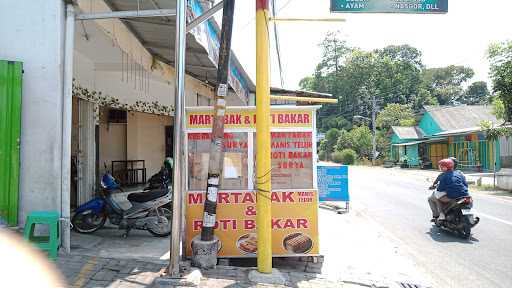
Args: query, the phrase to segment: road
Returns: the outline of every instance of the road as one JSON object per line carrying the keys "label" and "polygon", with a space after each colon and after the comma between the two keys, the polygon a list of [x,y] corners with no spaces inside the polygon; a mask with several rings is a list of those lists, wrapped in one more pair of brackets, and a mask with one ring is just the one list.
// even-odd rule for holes
{"label": "road", "polygon": [[399,248],[400,252],[431,277],[433,287],[499,287],[508,288],[512,286],[512,197],[496,196],[480,193],[472,193],[475,202],[474,207],[481,218],[480,223],[473,229],[474,237],[470,240],[463,240],[434,228],[429,222],[431,215],[427,202],[429,183],[423,173],[407,170],[360,167],[351,167],[349,174],[352,205],[357,212],[375,222],[390,235]]}

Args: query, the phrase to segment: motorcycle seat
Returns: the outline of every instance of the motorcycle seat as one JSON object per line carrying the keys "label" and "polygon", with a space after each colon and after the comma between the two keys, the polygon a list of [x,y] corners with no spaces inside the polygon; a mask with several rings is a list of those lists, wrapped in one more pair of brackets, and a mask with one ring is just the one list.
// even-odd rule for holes
{"label": "motorcycle seat", "polygon": [[148,202],[159,198],[165,196],[168,192],[164,189],[157,189],[159,190],[154,190],[145,192],[141,192],[133,193],[129,194],[127,198],[130,202],[134,202],[141,203]]}

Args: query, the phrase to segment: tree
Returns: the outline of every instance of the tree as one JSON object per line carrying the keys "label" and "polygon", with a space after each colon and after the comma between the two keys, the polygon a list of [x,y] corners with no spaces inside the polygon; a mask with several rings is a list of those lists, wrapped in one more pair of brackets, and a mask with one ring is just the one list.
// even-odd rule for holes
{"label": "tree", "polygon": [[372,133],[367,126],[361,126],[353,129],[349,132],[352,140],[353,146],[353,150],[355,150],[360,157],[370,158],[372,154]]}
{"label": "tree", "polygon": [[492,44],[489,49],[490,73],[493,85],[493,90],[503,103],[505,114],[504,116],[507,123],[512,122],[512,40],[505,42]]}
{"label": "tree", "polygon": [[459,102],[465,104],[471,105],[484,104],[489,103],[489,99],[490,95],[487,85],[488,84],[484,81],[476,81],[478,82],[473,82],[465,91],[463,99],[460,99]]}
{"label": "tree", "polygon": [[[403,104],[412,103],[414,109],[419,110],[424,104],[434,104],[432,96],[428,93],[420,93],[421,73],[423,66],[421,58],[421,51],[408,45],[394,45],[371,51],[365,51],[351,47],[344,41],[340,37],[338,33],[328,33],[320,45],[323,51],[322,59],[316,68],[314,73],[300,81],[301,89],[333,94],[338,100],[337,104],[323,105],[318,114],[318,129],[326,132],[329,128],[350,129],[350,125],[340,119],[344,119],[350,123],[355,115],[368,117],[371,113],[371,96],[375,95],[383,105],[391,103],[399,103]],[[361,87],[366,87],[369,93],[363,93]],[[329,119],[323,121],[324,117]],[[338,118],[337,122],[332,120]]]}
{"label": "tree", "polygon": [[446,67],[425,69],[422,74],[422,87],[429,92],[437,101],[440,105],[455,104],[458,100],[463,99],[464,91],[461,85],[474,76],[474,71],[468,67],[451,65]]}
{"label": "tree", "polygon": [[335,150],[337,151],[341,151],[345,149],[351,149],[355,146],[354,145],[352,137],[352,134],[347,131],[343,130],[341,132],[340,130],[340,135],[337,140],[337,145],[336,143]]}
{"label": "tree", "polygon": [[328,115],[330,116],[322,117],[317,123],[319,124],[318,127],[321,132],[323,132],[327,131],[332,128],[335,128],[339,130],[347,130],[351,129],[352,125],[350,121],[346,120],[343,116],[332,115]]}
{"label": "tree", "polygon": [[331,159],[331,155],[333,152],[337,143],[337,140],[340,135],[340,131],[339,130],[335,128],[331,128],[326,134],[324,142],[322,147],[326,154],[326,157],[328,160]]}
{"label": "tree", "polygon": [[498,98],[492,102],[492,112],[496,117],[498,120],[502,120],[506,119],[506,113],[504,104],[502,100]]}
{"label": "tree", "polygon": [[[512,121],[512,41],[508,41],[506,42],[491,44],[489,49],[490,73],[493,84],[493,90],[497,97],[493,103],[493,111],[498,118],[506,121],[504,122],[510,124]],[[486,138],[491,141],[494,141],[502,137],[512,138],[512,129],[507,126],[493,127],[492,123],[482,123],[482,127],[486,134]]]}
{"label": "tree", "polygon": [[396,104],[389,104],[377,115],[377,127],[387,131],[393,126],[414,126],[416,121],[414,116],[414,112],[410,105]]}
{"label": "tree", "polygon": [[366,126],[360,126],[353,128],[350,132],[345,131],[341,131],[337,140],[337,143],[335,147],[336,151],[339,152],[347,149],[351,149],[355,151],[361,157],[367,157],[371,156],[372,150],[372,133],[370,129]]}

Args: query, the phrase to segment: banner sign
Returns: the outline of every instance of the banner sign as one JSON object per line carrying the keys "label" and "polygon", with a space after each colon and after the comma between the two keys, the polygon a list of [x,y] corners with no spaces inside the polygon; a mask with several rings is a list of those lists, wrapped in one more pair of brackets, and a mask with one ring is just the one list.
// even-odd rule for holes
{"label": "banner sign", "polygon": [[[316,190],[280,190],[271,192],[272,208],[272,247],[274,256],[318,255],[319,251],[318,226],[318,194]],[[256,193],[252,191],[221,191],[218,195],[218,201],[215,234],[220,240],[219,257],[255,257],[257,252],[256,215]],[[192,256],[191,244],[193,237],[200,237],[203,215],[205,192],[187,192],[186,233],[186,256]]]}
{"label": "banner sign", "polygon": [[448,13],[448,0],[331,0],[331,12],[345,12],[368,13],[407,13],[409,14]]}
{"label": "banner sign", "polygon": [[[218,63],[220,42],[219,33],[212,23],[213,20],[207,20],[190,31],[194,37],[206,50],[209,58],[216,67]],[[230,85],[238,96],[243,101],[244,105],[249,103],[249,87],[240,70],[234,63],[239,63],[232,54],[229,64],[228,84]],[[191,22],[191,21],[204,13],[203,8],[199,0],[189,1],[187,12],[187,22]]]}
{"label": "banner sign", "polygon": [[317,166],[318,175],[317,173],[318,184],[319,198],[321,202],[323,201],[343,201],[347,202],[351,200],[349,199],[348,186],[348,166]]}
{"label": "banner sign", "polygon": [[[313,128],[313,123],[314,111],[310,110],[287,110],[271,109],[271,124],[273,128],[285,128],[289,127],[300,128]],[[225,114],[225,128],[255,128],[256,124],[256,113],[255,109],[247,110],[230,110],[228,109]],[[211,130],[213,119],[213,111],[187,111],[186,116],[186,129],[210,128]]]}

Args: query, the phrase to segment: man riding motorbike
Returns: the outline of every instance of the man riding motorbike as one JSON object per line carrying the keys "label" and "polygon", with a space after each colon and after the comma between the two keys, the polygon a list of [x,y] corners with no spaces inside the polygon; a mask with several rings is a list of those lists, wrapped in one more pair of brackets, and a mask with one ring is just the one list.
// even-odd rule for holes
{"label": "man riding motorbike", "polygon": [[[432,186],[429,187],[429,189],[434,190],[437,186],[441,178],[446,172],[441,172],[437,177],[433,183]],[[452,160],[454,164],[454,166],[453,170],[457,170],[458,165],[458,161],[457,158],[453,157],[449,157],[448,159]],[[462,171],[459,170],[459,172],[463,174]]]}
{"label": "man riding motorbike", "polygon": [[464,176],[459,170],[454,170],[455,164],[452,159],[444,159],[439,161],[438,165],[440,170],[443,172],[439,177],[439,184],[437,185],[437,189],[428,199],[429,204],[432,211],[433,217],[432,222],[436,222],[438,220],[445,220],[444,207],[454,202],[458,198],[465,196],[468,196],[468,186]]}

